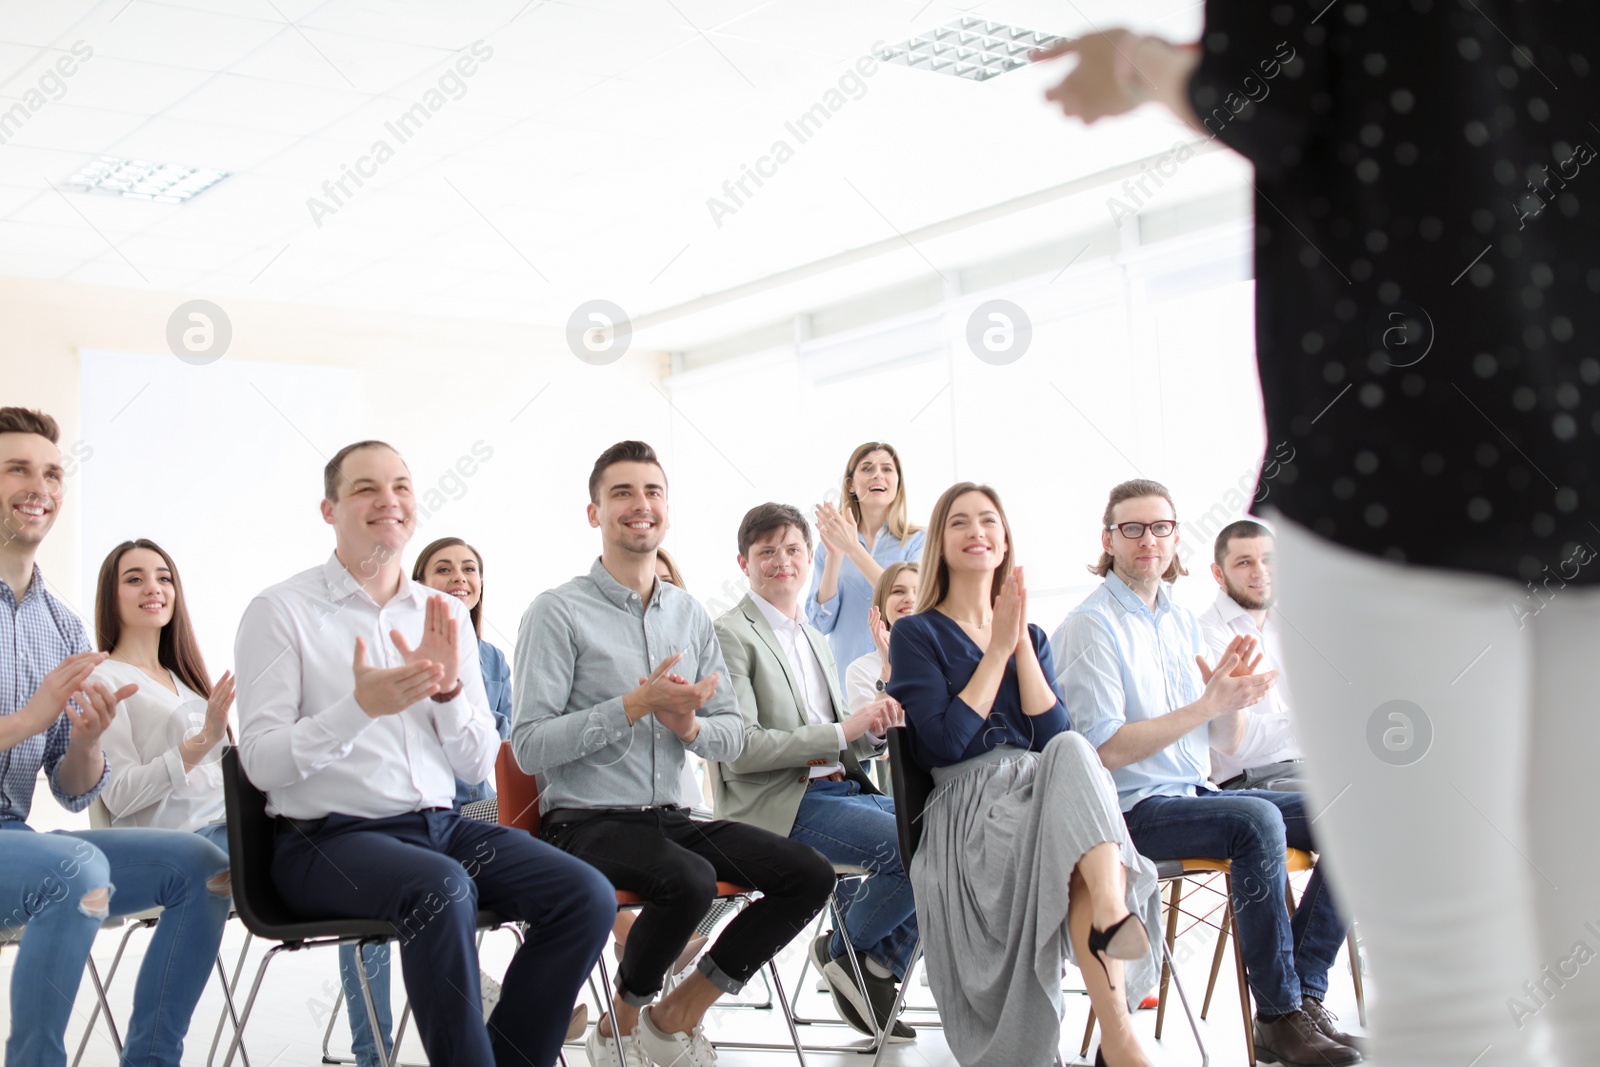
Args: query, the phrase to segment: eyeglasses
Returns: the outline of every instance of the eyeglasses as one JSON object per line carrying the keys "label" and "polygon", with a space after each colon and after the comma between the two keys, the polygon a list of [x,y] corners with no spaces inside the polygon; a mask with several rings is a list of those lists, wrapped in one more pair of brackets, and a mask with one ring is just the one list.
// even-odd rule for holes
{"label": "eyeglasses", "polygon": [[1164,538],[1174,533],[1178,525],[1177,521],[1167,520],[1160,520],[1152,523],[1130,522],[1107,525],[1106,530],[1119,530],[1126,539],[1137,539],[1142,537],[1147,529],[1157,538]]}

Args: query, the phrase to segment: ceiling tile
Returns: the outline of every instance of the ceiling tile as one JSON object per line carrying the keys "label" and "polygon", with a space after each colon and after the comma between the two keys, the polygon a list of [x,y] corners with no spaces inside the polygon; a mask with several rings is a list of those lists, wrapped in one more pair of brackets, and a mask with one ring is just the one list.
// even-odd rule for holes
{"label": "ceiling tile", "polygon": [[[128,59],[171,66],[214,71],[225,70],[279,34],[294,32],[287,24],[276,19],[267,4],[260,9],[266,18],[251,18],[215,13],[209,10],[176,8],[154,3],[132,2],[84,35],[98,56]],[[103,4],[109,10],[116,5]]]}
{"label": "ceiling tile", "polygon": [[274,132],[308,134],[338,120],[369,100],[373,94],[346,89],[272,82],[224,73],[205,84],[202,88],[167,110],[167,117],[222,124]]}

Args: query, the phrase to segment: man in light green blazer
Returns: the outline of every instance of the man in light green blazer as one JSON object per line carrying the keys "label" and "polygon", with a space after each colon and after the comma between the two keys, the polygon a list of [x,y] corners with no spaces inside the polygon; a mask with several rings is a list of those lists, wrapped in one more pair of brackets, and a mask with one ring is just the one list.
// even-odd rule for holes
{"label": "man in light green blazer", "polygon": [[[868,1014],[885,1027],[915,946],[917,931],[911,886],[899,857],[893,799],[881,795],[861,769],[860,760],[881,752],[887,728],[904,722],[898,703],[886,695],[851,715],[839,690],[835,662],[823,635],[804,621],[802,601],[812,562],[811,533],[801,513],[792,506],[769,503],[752,509],[740,524],[738,560],[752,591],[714,624],[745,726],[744,748],[736,759],[710,765],[717,818],[747,822],[815,848],[834,863],[864,866],[871,876],[841,892],[844,930],[822,935],[812,945],[813,958],[829,983],[842,1016],[860,1031],[872,1034]],[[896,1018],[890,1029],[890,1041],[910,1041],[915,1030]],[[844,951],[846,935],[862,961],[860,985]]]}

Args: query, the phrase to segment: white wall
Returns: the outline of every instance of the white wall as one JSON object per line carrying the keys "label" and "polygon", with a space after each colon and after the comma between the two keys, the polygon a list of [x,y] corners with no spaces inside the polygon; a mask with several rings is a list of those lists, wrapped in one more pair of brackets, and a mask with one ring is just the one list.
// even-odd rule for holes
{"label": "white wall", "polygon": [[[732,562],[737,522],[749,506],[768,499],[794,504],[809,516],[815,503],[836,498],[843,466],[856,444],[873,439],[893,442],[901,453],[913,519],[924,524],[940,491],[959,479],[991,484],[1002,495],[1029,581],[1033,621],[1050,631],[1097,582],[1084,568],[1098,558],[1100,518],[1110,486],[1127,478],[1146,476],[1167,484],[1175,499],[1192,573],[1174,589],[1178,601],[1199,611],[1211,602],[1216,587],[1206,570],[1215,531],[1247,510],[1265,438],[1254,362],[1252,297],[1246,228],[1233,225],[978,293],[950,297],[941,307],[844,335],[810,341],[670,377],[664,385],[710,444],[675,423],[674,446],[688,462],[674,473],[675,534],[668,536],[692,586],[718,588],[738,574]],[[983,362],[967,347],[966,326],[974,307],[997,296],[1016,302],[1033,322],[1032,344],[1022,357],[1006,366]]]}

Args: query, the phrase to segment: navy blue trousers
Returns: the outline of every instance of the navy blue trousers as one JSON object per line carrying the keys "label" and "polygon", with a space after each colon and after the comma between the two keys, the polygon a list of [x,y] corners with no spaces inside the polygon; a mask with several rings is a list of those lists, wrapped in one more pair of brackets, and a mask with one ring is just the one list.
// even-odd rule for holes
{"label": "navy blue trousers", "polygon": [[[393,923],[399,941],[405,985],[429,1062],[454,1067],[553,1067],[579,992],[609,937],[617,908],[613,886],[593,867],[517,829],[469,819],[445,808],[374,820],[333,814],[317,829],[280,820],[272,878],[286,904],[305,918],[377,918]],[[506,971],[501,1001],[484,1025],[474,925],[480,906],[528,925],[526,940]]]}

